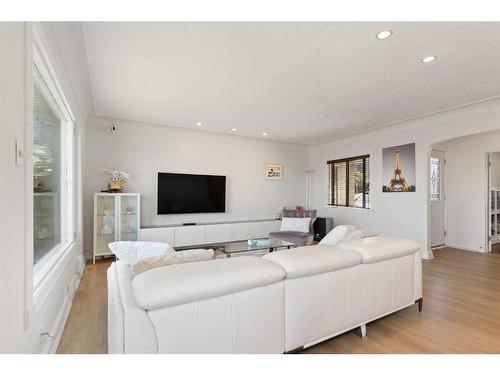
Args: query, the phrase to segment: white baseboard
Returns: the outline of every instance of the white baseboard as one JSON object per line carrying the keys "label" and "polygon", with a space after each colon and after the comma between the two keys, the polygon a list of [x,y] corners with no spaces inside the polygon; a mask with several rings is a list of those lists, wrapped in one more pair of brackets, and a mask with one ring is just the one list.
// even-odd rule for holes
{"label": "white baseboard", "polygon": [[48,351],[47,354],[55,354],[59,345],[60,340],[62,336],[66,322],[70,312],[72,304],[72,300],[67,300],[67,301],[64,307],[64,310],[59,321],[57,325],[57,329],[56,333],[53,338]]}
{"label": "white baseboard", "polygon": [[437,250],[442,249],[447,247],[447,245],[439,245],[437,246],[431,247],[431,250]]}
{"label": "white baseboard", "polygon": [[46,353],[51,354],[55,354],[57,351],[69,314],[71,310],[73,298],[79,286],[81,278],[83,274],[86,262],[85,256],[82,253],[77,260],[76,263],[77,264],[74,277],[68,286],[70,293],[66,297],[64,306],[61,308],[62,312],[59,316],[56,326],[57,326],[56,331],[53,337],[51,337],[51,342]]}
{"label": "white baseboard", "polygon": [[453,248],[461,250],[464,250],[474,252],[482,252],[480,253],[484,252],[479,249],[470,247],[468,247],[459,245],[451,244],[447,244],[446,247]]}

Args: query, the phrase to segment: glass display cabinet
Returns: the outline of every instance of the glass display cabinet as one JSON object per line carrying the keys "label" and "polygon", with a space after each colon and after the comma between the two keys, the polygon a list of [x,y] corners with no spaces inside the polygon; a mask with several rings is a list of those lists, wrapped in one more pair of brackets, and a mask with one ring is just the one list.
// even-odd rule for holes
{"label": "glass display cabinet", "polygon": [[130,193],[94,193],[94,228],[93,251],[93,262],[95,263],[96,258],[113,255],[108,248],[108,244],[115,241],[135,241],[139,240],[140,217],[140,194]]}

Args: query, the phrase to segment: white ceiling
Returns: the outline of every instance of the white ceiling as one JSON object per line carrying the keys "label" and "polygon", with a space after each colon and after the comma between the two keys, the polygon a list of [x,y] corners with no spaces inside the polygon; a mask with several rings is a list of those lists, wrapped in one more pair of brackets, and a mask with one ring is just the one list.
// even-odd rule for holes
{"label": "white ceiling", "polygon": [[[500,23],[416,23],[175,23],[105,23],[84,23],[88,57],[97,115],[192,128],[201,121],[203,130],[231,133],[231,128],[237,128],[239,135],[262,137],[261,132],[268,132],[270,139],[307,144],[354,133],[441,110],[500,95]],[[390,38],[382,41],[375,38],[377,32],[387,29],[395,31]],[[437,61],[423,65],[419,60],[428,55],[437,55]]]}

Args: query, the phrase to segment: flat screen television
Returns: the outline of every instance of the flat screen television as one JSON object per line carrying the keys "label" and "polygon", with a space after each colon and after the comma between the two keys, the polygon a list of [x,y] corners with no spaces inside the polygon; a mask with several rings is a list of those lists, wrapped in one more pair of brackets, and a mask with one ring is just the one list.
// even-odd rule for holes
{"label": "flat screen television", "polygon": [[203,175],[168,173],[158,173],[158,197],[157,214],[164,214],[199,213],[208,213],[225,212],[225,194],[226,176]]}

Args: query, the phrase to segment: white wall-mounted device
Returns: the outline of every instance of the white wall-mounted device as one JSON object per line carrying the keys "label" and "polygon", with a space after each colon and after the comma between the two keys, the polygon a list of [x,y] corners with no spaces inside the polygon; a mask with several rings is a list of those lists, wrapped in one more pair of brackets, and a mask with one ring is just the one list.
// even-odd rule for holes
{"label": "white wall-mounted device", "polygon": [[113,134],[117,132],[117,126],[116,124],[112,124],[112,125],[106,128],[106,132],[109,134]]}

